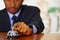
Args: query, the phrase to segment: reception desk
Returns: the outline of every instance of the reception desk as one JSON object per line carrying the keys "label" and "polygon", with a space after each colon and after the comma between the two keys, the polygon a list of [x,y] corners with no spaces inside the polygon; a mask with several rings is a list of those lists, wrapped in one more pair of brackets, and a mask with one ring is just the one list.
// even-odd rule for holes
{"label": "reception desk", "polygon": [[[13,40],[60,40],[60,34],[55,33],[53,34],[49,34],[37,33],[39,34],[34,34],[32,35],[19,37],[18,39],[10,39]],[[0,32],[0,40],[8,40],[7,37],[7,33],[5,32]]]}

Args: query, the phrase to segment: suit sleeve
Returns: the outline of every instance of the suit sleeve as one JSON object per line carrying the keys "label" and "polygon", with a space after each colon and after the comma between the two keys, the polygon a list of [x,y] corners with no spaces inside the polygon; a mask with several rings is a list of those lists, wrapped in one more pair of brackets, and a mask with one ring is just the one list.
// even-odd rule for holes
{"label": "suit sleeve", "polygon": [[34,8],[33,13],[33,15],[31,17],[30,24],[35,25],[37,29],[37,33],[41,32],[40,33],[43,31],[44,27],[44,25],[40,16],[40,10],[38,8]]}

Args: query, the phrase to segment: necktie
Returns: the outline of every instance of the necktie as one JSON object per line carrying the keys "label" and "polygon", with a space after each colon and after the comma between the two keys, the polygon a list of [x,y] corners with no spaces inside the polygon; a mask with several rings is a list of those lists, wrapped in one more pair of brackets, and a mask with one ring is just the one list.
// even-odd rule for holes
{"label": "necktie", "polygon": [[16,21],[17,18],[14,14],[12,18],[13,22],[13,26]]}

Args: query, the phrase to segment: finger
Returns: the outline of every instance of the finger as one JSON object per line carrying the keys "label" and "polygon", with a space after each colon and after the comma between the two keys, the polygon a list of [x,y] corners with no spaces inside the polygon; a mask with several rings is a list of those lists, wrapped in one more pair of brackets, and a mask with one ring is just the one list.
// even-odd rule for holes
{"label": "finger", "polygon": [[26,31],[26,29],[22,28],[21,27],[20,32],[21,32],[25,33]]}
{"label": "finger", "polygon": [[22,28],[20,25],[18,28],[18,30],[19,32]]}
{"label": "finger", "polygon": [[26,31],[28,30],[24,30],[24,33],[28,32]]}
{"label": "finger", "polygon": [[25,30],[28,30],[23,34],[28,35],[32,34],[32,32],[33,32],[31,28]]}
{"label": "finger", "polygon": [[21,27],[20,32],[23,33],[23,29]]}

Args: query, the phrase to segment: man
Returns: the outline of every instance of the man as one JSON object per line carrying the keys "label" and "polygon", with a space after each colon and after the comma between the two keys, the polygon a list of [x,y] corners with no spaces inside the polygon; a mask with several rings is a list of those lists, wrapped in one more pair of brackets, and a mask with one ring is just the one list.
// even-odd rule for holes
{"label": "man", "polygon": [[[33,7],[33,6],[26,6],[26,5],[22,5],[23,2],[24,0],[3,0],[6,8],[0,11],[0,32],[6,32],[8,31],[11,30],[11,27],[13,26],[13,29],[24,35],[29,35],[33,33],[38,33],[38,32],[42,32],[44,28],[44,26],[42,22],[42,20],[40,16],[40,10],[37,7]],[[15,23],[15,24],[14,23]],[[13,24],[14,24],[14,25]]]}

